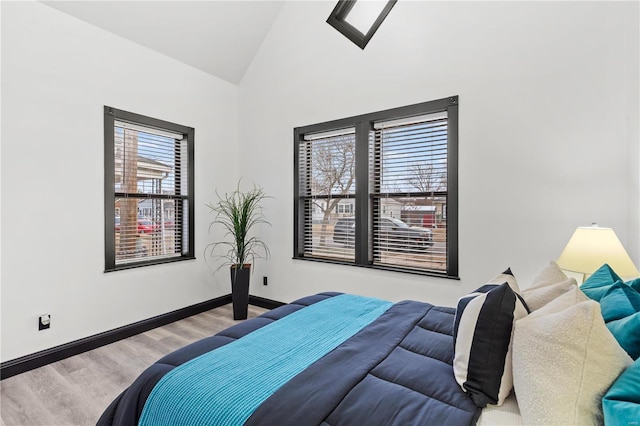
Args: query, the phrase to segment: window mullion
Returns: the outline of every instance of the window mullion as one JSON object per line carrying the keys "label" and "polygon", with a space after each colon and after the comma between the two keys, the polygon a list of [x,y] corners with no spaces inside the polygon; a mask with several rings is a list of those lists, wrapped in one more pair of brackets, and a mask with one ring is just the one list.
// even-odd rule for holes
{"label": "window mullion", "polygon": [[293,246],[294,250],[293,254],[294,258],[300,256],[304,253],[304,244],[303,240],[305,219],[301,215],[304,211],[304,201],[301,196],[301,169],[303,165],[300,159],[300,151],[301,143],[303,139],[303,135],[296,129],[294,132],[294,194],[294,242]]}
{"label": "window mullion", "polygon": [[[188,128],[186,133],[187,137],[187,156],[188,158],[186,163],[188,168],[187,178],[188,196],[188,209],[187,216],[189,221],[186,234],[185,236],[188,240],[186,245],[188,249],[187,253],[194,255],[195,251],[195,175],[194,171],[195,159],[195,147],[193,142],[195,139],[195,128]],[[184,247],[184,237],[183,240],[183,253],[185,252]]]}
{"label": "window mullion", "polygon": [[355,159],[356,188],[355,213],[355,219],[356,223],[355,232],[355,264],[369,264],[370,260],[369,240],[370,236],[369,227],[369,172],[369,163],[368,159],[369,151],[369,133],[371,129],[371,122],[363,121],[356,124]]}
{"label": "window mullion", "polygon": [[447,256],[447,274],[450,276],[458,276],[458,203],[458,105],[457,98],[450,98],[450,104],[448,108],[447,145],[447,245],[448,249]]}
{"label": "window mullion", "polygon": [[112,270],[115,266],[115,235],[113,231],[115,228],[115,197],[114,190],[115,184],[114,163],[115,159],[114,148],[114,124],[113,108],[104,106],[104,137],[106,142],[104,145],[104,160],[105,164],[104,168],[105,172],[104,180],[105,184],[104,190],[105,222],[105,270]]}

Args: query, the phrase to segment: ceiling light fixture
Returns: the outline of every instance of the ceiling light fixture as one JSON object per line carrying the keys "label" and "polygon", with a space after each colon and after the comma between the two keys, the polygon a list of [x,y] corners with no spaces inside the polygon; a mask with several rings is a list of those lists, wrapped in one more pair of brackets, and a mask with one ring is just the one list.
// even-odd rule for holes
{"label": "ceiling light fixture", "polygon": [[364,49],[372,37],[397,1],[397,0],[380,1],[378,0],[371,1],[345,0],[340,0],[327,20],[328,23],[362,49]]}

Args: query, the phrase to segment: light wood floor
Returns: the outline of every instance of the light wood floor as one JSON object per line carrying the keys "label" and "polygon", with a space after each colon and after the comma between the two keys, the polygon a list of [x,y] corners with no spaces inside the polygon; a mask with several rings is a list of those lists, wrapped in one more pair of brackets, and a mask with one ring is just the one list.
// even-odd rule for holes
{"label": "light wood floor", "polygon": [[[106,407],[147,367],[161,357],[183,346],[216,333],[234,324],[231,305],[226,305],[111,344],[19,375],[0,381],[0,422],[1,426],[25,425],[52,426],[75,425],[94,425]],[[265,309],[249,306],[249,318],[265,313]]]}

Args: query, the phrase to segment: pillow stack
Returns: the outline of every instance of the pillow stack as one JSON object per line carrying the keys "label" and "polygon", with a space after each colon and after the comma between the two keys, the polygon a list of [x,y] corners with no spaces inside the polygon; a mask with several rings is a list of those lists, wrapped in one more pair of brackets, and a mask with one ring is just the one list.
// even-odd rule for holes
{"label": "pillow stack", "polygon": [[551,262],[525,290],[521,291],[509,269],[473,293],[459,299],[454,324],[454,373],[457,381],[478,407],[484,407],[489,404],[501,405],[513,386],[516,393],[523,423],[534,425],[589,424],[630,424],[640,419],[640,285],[640,279],[624,283],[607,264],[599,269],[580,287],[563,273],[555,262]]}
{"label": "pillow stack", "polygon": [[640,359],[638,359],[628,368],[622,373],[607,392],[602,402],[603,407],[605,424],[610,425],[630,425],[637,424],[640,418]]}
{"label": "pillow stack", "polygon": [[577,288],[577,284],[576,280],[572,278],[568,278],[555,262],[551,262],[548,266],[544,268],[540,274],[535,278],[530,286],[522,291],[521,294],[525,300],[531,312],[535,311],[541,308],[545,305],[573,288]]}
{"label": "pillow stack", "polygon": [[[604,264],[585,281],[580,287],[583,292],[590,298],[599,302],[609,289],[612,286],[617,282],[623,282],[623,281],[608,264]],[[632,286],[632,282],[628,282],[627,285]]]}
{"label": "pillow stack", "polygon": [[[513,354],[514,386],[524,424],[601,424],[603,420],[602,397],[616,379],[632,361],[629,356],[613,336],[606,321],[619,321],[640,306],[640,298],[635,298],[630,291],[631,287],[618,281],[619,277],[607,266],[600,269],[580,289],[574,280],[566,277],[555,262],[551,262],[522,294],[533,313],[516,322],[513,341]],[[620,407],[619,395],[629,394],[629,383],[635,376],[623,382],[604,410],[610,421]],[[594,299],[606,303],[601,306]]]}
{"label": "pillow stack", "polygon": [[515,324],[513,356],[514,386],[524,423],[545,425],[564,424],[602,424],[601,398],[617,377],[632,361],[615,340],[605,325],[597,303],[587,298],[576,286]]}
{"label": "pillow stack", "polygon": [[454,373],[457,382],[479,408],[490,404],[501,405],[513,388],[511,344],[514,322],[528,314],[528,307],[518,293],[519,288],[510,268],[474,292],[459,299],[454,322]]}
{"label": "pillow stack", "polygon": [[640,294],[636,288],[640,285],[640,278],[625,283],[606,263],[586,280],[580,288],[590,298],[599,302],[604,320],[609,331],[613,334],[617,341],[634,360],[640,358]]}
{"label": "pillow stack", "polygon": [[624,425],[637,424],[640,418],[640,278],[630,281],[624,282],[609,266],[605,264],[586,280],[581,289],[590,298],[599,302],[603,318],[607,328],[615,338],[618,343],[635,362],[620,375],[606,393],[602,401],[605,424]]}

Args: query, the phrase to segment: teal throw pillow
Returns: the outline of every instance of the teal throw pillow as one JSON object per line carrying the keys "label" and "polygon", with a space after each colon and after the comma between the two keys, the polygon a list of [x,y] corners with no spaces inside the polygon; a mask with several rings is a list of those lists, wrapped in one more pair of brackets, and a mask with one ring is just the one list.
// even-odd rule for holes
{"label": "teal throw pillow", "polygon": [[640,278],[636,278],[636,279],[629,281],[626,284],[633,288],[637,291],[640,292]]}
{"label": "teal throw pillow", "polygon": [[605,322],[608,322],[621,319],[640,312],[640,293],[630,286],[620,281],[615,282],[600,300],[601,311]]}
{"label": "teal throw pillow", "polygon": [[607,322],[606,325],[609,330],[613,335],[623,349],[636,361],[640,356],[640,312],[634,314],[618,320]]}
{"label": "teal throw pillow", "polygon": [[637,360],[620,375],[606,393],[602,401],[602,405],[604,414],[604,424],[610,426],[625,426],[638,424],[640,417],[640,359]]}
{"label": "teal throw pillow", "polygon": [[603,297],[612,285],[618,281],[623,281],[611,268],[608,264],[604,264],[586,280],[579,288],[591,299],[598,301]]}

